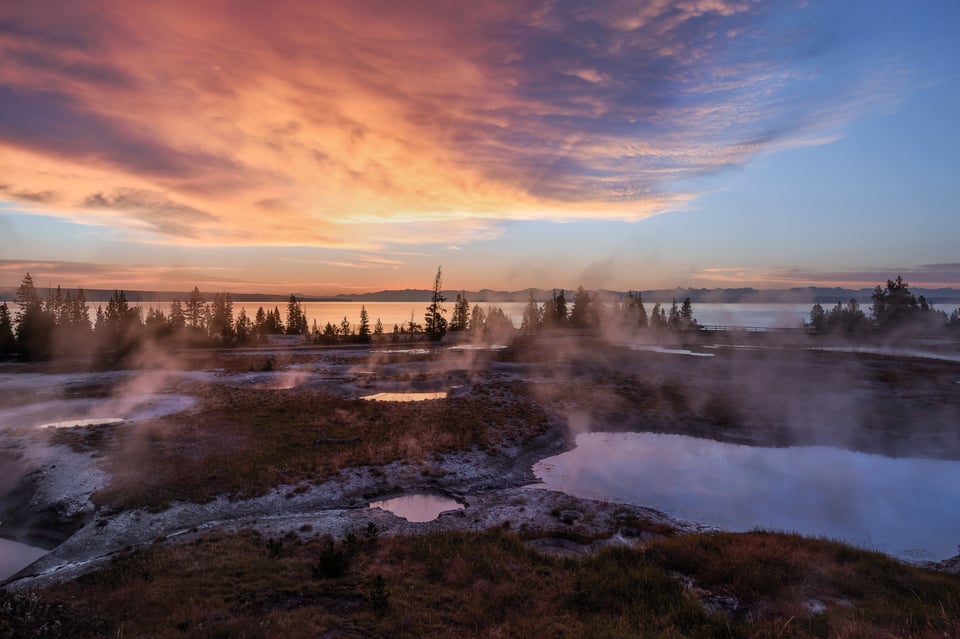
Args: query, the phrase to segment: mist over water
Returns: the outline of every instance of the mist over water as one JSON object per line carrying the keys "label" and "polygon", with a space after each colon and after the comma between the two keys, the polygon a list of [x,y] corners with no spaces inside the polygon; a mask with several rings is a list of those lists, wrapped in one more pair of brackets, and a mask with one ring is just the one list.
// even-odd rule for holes
{"label": "mist over water", "polygon": [[537,463],[533,471],[546,487],[577,496],[626,502],[660,509],[680,518],[735,531],[745,531],[759,528],[828,537],[909,559],[942,559],[955,555],[960,541],[960,462],[928,459],[893,458],[823,446],[772,448],[744,446],[679,435],[644,433],[594,433],[578,434],[575,449]]}

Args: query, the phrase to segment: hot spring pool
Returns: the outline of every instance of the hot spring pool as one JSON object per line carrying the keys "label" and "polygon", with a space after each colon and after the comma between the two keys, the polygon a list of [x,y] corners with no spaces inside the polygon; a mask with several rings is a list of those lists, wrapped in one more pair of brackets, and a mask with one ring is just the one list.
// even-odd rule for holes
{"label": "hot spring pool", "polygon": [[888,457],[822,446],[781,448],[750,447],[678,435],[643,433],[588,433],[577,436],[575,449],[535,463],[534,474],[545,483],[543,487],[582,497],[619,501],[655,508],[681,518],[735,531],[762,529],[798,532],[809,536],[824,536],[904,558],[938,560],[957,555],[960,533],[960,461]]}

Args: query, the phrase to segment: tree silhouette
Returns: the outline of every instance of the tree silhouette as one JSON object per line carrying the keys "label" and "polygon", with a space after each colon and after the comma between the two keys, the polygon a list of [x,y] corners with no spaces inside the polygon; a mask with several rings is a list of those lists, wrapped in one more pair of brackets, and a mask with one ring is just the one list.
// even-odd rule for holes
{"label": "tree silhouette", "polygon": [[465,294],[462,290],[457,296],[452,317],[451,318],[449,328],[452,331],[460,331],[467,330],[469,322],[470,312],[470,306]]}
{"label": "tree silhouette", "polygon": [[441,291],[442,285],[442,276],[441,267],[438,267],[434,283],[431,304],[427,307],[425,317],[425,331],[431,340],[441,340],[447,331],[447,321],[444,316],[445,310],[443,306],[444,298]]}
{"label": "tree silhouette", "polygon": [[534,297],[532,288],[528,293],[528,301],[524,309],[521,324],[521,331],[525,334],[532,334],[539,331],[541,320],[541,315],[539,307]]}
{"label": "tree silhouette", "polygon": [[228,345],[232,343],[235,337],[235,332],[233,312],[233,304],[231,296],[228,292],[215,293],[212,305],[210,322],[208,326],[208,331],[210,338],[223,344]]}
{"label": "tree silhouette", "polygon": [[358,331],[358,337],[359,341],[365,343],[370,342],[371,337],[370,336],[371,331],[370,328],[369,316],[364,306],[362,304],[360,314],[360,323]]}
{"label": "tree silhouette", "polygon": [[203,328],[203,322],[205,311],[205,306],[203,297],[196,285],[186,303],[186,310],[185,315],[188,327],[192,329],[199,329]]}
{"label": "tree silhouette", "polygon": [[44,308],[31,276],[27,272],[16,292],[15,301],[19,308],[16,314],[16,323],[15,334],[18,350],[29,358],[42,358],[49,355],[52,332],[54,323]]}
{"label": "tree silhouette", "polygon": [[570,323],[577,328],[587,328],[593,324],[593,297],[580,285],[575,293],[574,304],[570,314]]}
{"label": "tree silhouette", "polygon": [[16,348],[15,338],[12,319],[9,309],[5,302],[0,305],[0,354],[9,354],[14,352]]}
{"label": "tree silhouette", "polygon": [[560,289],[559,294],[555,288],[549,306],[545,313],[545,323],[549,323],[551,326],[558,327],[566,325],[568,320],[568,310],[564,290]]}

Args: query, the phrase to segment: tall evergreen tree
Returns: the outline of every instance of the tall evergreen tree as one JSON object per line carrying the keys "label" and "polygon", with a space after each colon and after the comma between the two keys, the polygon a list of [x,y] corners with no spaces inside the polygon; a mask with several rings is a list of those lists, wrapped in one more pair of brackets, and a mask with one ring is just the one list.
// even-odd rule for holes
{"label": "tall evergreen tree", "polygon": [[643,302],[641,293],[638,291],[628,293],[629,299],[629,308],[637,326],[641,328],[648,328],[648,317]]}
{"label": "tall evergreen tree", "polygon": [[0,305],[0,354],[9,354],[15,352],[16,346],[12,318],[8,307],[5,302]]}
{"label": "tall evergreen tree", "polygon": [[567,324],[568,320],[568,313],[567,304],[565,296],[565,292],[562,288],[558,293],[554,288],[550,311],[548,314],[551,326],[563,326]]}
{"label": "tall evergreen tree", "polygon": [[573,326],[579,328],[585,328],[593,325],[593,318],[592,297],[581,284],[577,290],[574,300],[574,305],[571,311],[570,317],[570,321]]}
{"label": "tall evergreen tree", "polygon": [[364,306],[362,304],[360,314],[360,323],[358,331],[358,337],[361,342],[369,342],[371,330],[370,327],[369,316]]}
{"label": "tall evergreen tree", "polygon": [[227,292],[215,293],[212,304],[210,322],[208,326],[208,335],[213,339],[225,344],[230,344],[234,341],[235,333],[232,296]]}
{"label": "tall evergreen tree", "polygon": [[50,353],[54,320],[44,309],[38,293],[33,283],[32,277],[27,273],[17,291],[14,299],[19,308],[16,314],[16,323],[15,334],[18,350],[27,356],[33,358],[40,358],[45,357]]}
{"label": "tall evergreen tree", "polygon": [[682,303],[679,312],[680,324],[681,330],[689,330],[697,328],[697,322],[693,317],[692,304],[690,298],[686,297]]}
{"label": "tall evergreen tree", "polygon": [[237,344],[244,344],[250,339],[253,334],[253,323],[247,315],[245,309],[241,308],[236,318],[234,329],[234,333]]}
{"label": "tall evergreen tree", "polygon": [[473,307],[471,313],[471,317],[469,325],[469,329],[474,332],[479,332],[484,330],[486,319],[484,310],[478,304]]}
{"label": "tall evergreen tree", "polygon": [[450,321],[449,329],[452,331],[458,331],[467,330],[469,324],[470,310],[470,305],[465,294],[462,290],[457,296],[454,307],[453,314]]}
{"label": "tall evergreen tree", "polygon": [[431,303],[427,308],[425,316],[425,331],[431,340],[440,340],[445,335],[447,328],[447,321],[444,315],[446,311],[443,306],[444,298],[441,291],[442,287],[442,273],[439,266],[435,278],[432,296]]}
{"label": "tall evergreen tree", "polygon": [[186,303],[186,310],[185,314],[188,328],[196,329],[201,329],[204,327],[205,307],[204,299],[196,285]]}
{"label": "tall evergreen tree", "polygon": [[533,294],[532,288],[528,293],[528,301],[524,309],[521,324],[521,331],[525,334],[532,334],[539,331],[540,327],[541,313]]}
{"label": "tall evergreen tree", "polygon": [[179,300],[175,299],[171,304],[169,314],[167,319],[169,329],[174,332],[177,332],[185,328],[187,320],[181,303]]}
{"label": "tall evergreen tree", "polygon": [[288,302],[287,317],[287,333],[293,335],[301,335],[307,333],[308,325],[301,304],[292,293]]}

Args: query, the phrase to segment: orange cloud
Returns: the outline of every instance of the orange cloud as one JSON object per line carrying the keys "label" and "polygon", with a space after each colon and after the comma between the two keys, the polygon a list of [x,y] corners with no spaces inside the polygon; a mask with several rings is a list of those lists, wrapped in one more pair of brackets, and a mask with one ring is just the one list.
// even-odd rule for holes
{"label": "orange cloud", "polygon": [[756,69],[754,44],[744,49],[737,35],[749,30],[756,13],[752,3],[718,0],[682,2],[611,2],[581,7],[543,7],[539,3],[349,2],[128,2],[93,0],[7,7],[0,39],[0,171],[6,196],[33,210],[120,228],[139,241],[205,245],[313,245],[372,251],[389,244],[428,241],[451,244],[495,235],[505,219],[639,219],[681,207],[695,194],[669,188],[672,181],[736,164],[806,128],[801,116],[781,121],[782,84],[799,83],[785,68]]}

